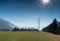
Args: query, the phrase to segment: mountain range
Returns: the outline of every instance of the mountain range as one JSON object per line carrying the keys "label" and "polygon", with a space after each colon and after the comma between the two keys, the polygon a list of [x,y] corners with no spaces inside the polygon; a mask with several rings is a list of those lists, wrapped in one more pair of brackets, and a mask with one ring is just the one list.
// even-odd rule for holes
{"label": "mountain range", "polygon": [[54,19],[53,22],[46,27],[42,29],[42,31],[51,33],[56,34],[60,34],[60,22],[57,21],[57,19]]}
{"label": "mountain range", "polygon": [[[58,19],[55,18],[51,24],[50,24],[46,27],[42,29],[42,31],[52,33],[56,34],[60,34],[60,22],[56,20]],[[1,18],[0,19],[0,29],[10,29],[10,30],[14,28],[16,26],[10,22],[5,20]]]}

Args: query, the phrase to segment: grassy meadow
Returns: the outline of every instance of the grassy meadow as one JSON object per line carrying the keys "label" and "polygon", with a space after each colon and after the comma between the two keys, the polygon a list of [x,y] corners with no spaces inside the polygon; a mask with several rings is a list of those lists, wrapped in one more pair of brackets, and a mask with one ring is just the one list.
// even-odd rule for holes
{"label": "grassy meadow", "polygon": [[52,41],[54,40],[49,37],[43,32],[0,32],[0,41]]}

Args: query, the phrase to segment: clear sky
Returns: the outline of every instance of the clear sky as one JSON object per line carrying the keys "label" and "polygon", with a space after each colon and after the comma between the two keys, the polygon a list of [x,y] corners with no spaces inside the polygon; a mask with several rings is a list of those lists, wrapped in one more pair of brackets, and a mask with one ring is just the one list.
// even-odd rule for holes
{"label": "clear sky", "polygon": [[40,24],[41,28],[42,28],[50,24],[54,18],[57,18],[58,21],[60,21],[60,0],[51,0],[50,4],[46,6],[45,7],[45,8],[42,6],[40,0],[0,0],[0,18],[2,18],[8,21],[9,21],[14,24],[18,26],[25,27],[36,27],[37,29],[37,26],[38,22],[37,24],[38,19],[37,21],[38,17],[40,17],[40,22],[41,26]]}

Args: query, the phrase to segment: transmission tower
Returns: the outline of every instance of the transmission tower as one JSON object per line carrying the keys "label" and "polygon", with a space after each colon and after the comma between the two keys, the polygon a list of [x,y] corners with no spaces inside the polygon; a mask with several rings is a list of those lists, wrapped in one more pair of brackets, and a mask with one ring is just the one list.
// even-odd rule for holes
{"label": "transmission tower", "polygon": [[38,30],[40,30],[40,18],[38,18]]}

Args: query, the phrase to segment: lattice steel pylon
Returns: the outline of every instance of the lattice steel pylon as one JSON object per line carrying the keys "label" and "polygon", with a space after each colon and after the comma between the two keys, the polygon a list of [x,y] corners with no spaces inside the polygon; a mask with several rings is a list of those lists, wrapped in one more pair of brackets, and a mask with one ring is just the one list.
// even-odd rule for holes
{"label": "lattice steel pylon", "polygon": [[38,29],[40,32],[40,18],[38,18]]}

